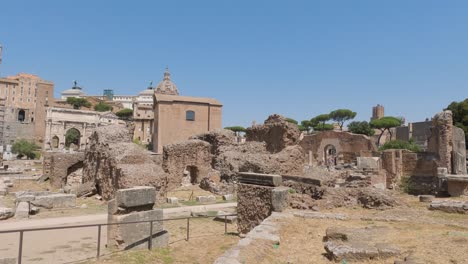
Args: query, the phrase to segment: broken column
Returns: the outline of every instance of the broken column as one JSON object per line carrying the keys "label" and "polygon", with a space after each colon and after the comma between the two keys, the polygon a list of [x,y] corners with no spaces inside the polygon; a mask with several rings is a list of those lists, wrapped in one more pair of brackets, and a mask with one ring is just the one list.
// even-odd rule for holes
{"label": "broken column", "polygon": [[[169,238],[168,232],[164,230],[162,221],[157,221],[163,219],[163,209],[153,209],[156,199],[156,189],[153,187],[140,186],[126,189],[120,189],[116,191],[115,199],[108,202],[108,223],[120,223],[140,221],[153,221],[152,226],[151,239],[152,247],[162,247],[167,246]],[[150,222],[125,224],[108,225],[108,246],[116,248],[120,250],[149,248],[150,234]]]}

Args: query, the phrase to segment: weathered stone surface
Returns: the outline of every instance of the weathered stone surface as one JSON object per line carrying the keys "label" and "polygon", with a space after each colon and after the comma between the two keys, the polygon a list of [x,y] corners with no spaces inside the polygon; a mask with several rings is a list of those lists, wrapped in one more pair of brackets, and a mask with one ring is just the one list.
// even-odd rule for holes
{"label": "weathered stone surface", "polygon": [[310,177],[298,176],[286,175],[282,175],[282,178],[283,182],[289,181],[297,183],[308,184],[312,185],[321,186],[322,185],[322,181],[323,180]]}
{"label": "weathered stone surface", "polygon": [[6,196],[8,193],[8,189],[5,185],[5,187],[0,187],[0,196]]}
{"label": "weathered stone surface", "polygon": [[223,200],[227,201],[231,201],[235,199],[234,195],[232,194],[227,194],[222,196]]}
{"label": "weathered stone surface", "polygon": [[15,214],[15,218],[18,219],[25,219],[29,218],[30,206],[29,202],[19,202],[16,208]]}
{"label": "weathered stone surface", "polygon": [[156,191],[154,187],[144,186],[137,186],[132,188],[124,189],[120,189],[116,191],[116,196],[115,200],[118,207],[129,208],[133,207],[146,206],[154,206],[156,199]]}
{"label": "weathered stone surface", "polygon": [[243,234],[247,233],[262,222],[266,218],[271,215],[273,209],[271,196],[273,188],[275,187],[253,185],[247,184],[238,184],[238,200],[237,198],[238,204],[237,208],[238,216],[238,229],[239,233]]}
{"label": "weathered stone surface", "polygon": [[364,169],[370,169],[379,170],[381,167],[381,162],[379,157],[357,157],[357,168],[361,170]]}
{"label": "weathered stone surface", "polygon": [[422,202],[432,202],[433,199],[435,199],[435,196],[431,195],[420,195],[419,197],[419,201]]}
{"label": "weathered stone surface", "polygon": [[17,197],[15,201],[16,203],[25,202],[30,202],[34,200],[35,200],[36,197],[33,195],[24,195]]}
{"label": "weathered stone surface", "polygon": [[468,202],[464,201],[448,200],[443,200],[441,201],[434,201],[429,205],[428,209],[431,210],[438,210],[443,211],[449,213],[453,213],[468,214]]}
{"label": "weathered stone surface", "polygon": [[64,187],[67,183],[67,176],[77,170],[83,167],[83,163],[85,154],[82,152],[74,152],[70,153],[58,152],[44,152],[44,161],[43,165],[44,175],[49,178],[50,182],[53,187],[58,188]]}
{"label": "weathered stone surface", "polygon": [[15,264],[17,263],[17,259],[15,258],[0,258],[0,264]]}
{"label": "weathered stone surface", "polygon": [[464,129],[458,128],[460,127],[453,126],[453,133],[452,138],[453,142],[452,151],[452,163],[453,167],[452,169],[452,173],[458,175],[462,175],[467,174],[466,157],[467,159],[466,153],[466,149],[465,134],[463,130]]}
{"label": "weathered stone surface", "polygon": [[461,196],[464,195],[468,195],[468,175],[448,175],[445,177],[447,180],[447,190],[450,196],[455,197]]}
{"label": "weathered stone surface", "polygon": [[[148,248],[150,226],[150,222],[147,223],[128,224],[110,225],[108,227],[108,245],[112,248],[116,247],[119,249],[141,249]],[[157,209],[155,210],[136,212],[125,215],[109,215],[109,223],[120,223],[140,221],[159,220],[163,219],[163,213],[162,209]],[[154,248],[155,247],[167,246],[168,238],[167,231],[163,230],[163,221],[153,221],[153,234],[152,239]]]}
{"label": "weathered stone surface", "polygon": [[268,174],[255,173],[245,172],[240,172],[238,176],[238,179],[240,183],[249,184],[261,185],[266,186],[280,186],[282,183],[282,178],[280,175]]}
{"label": "weathered stone surface", "polygon": [[78,197],[87,196],[91,196],[97,193],[96,185],[94,181],[90,181],[82,184],[77,185],[70,189],[70,193],[74,194]]}
{"label": "weathered stone surface", "polygon": [[288,200],[290,188],[282,186],[281,187],[277,187],[272,190],[272,198],[271,196],[272,202],[272,210],[276,212],[281,212],[287,208],[289,200]]}
{"label": "weathered stone surface", "polygon": [[215,203],[216,201],[216,197],[212,195],[208,195],[210,196],[198,196],[196,197],[196,201],[202,203]]}
{"label": "weathered stone surface", "polygon": [[172,204],[178,204],[178,198],[176,197],[167,197],[166,200],[167,203]]}
{"label": "weathered stone surface", "polygon": [[452,165],[451,156],[453,149],[453,116],[451,110],[446,110],[435,115],[432,120],[432,126],[431,131],[432,133],[428,140],[428,149],[429,151],[437,154],[439,158],[437,161],[438,167],[443,167],[447,168],[449,173],[453,172],[452,171]]}
{"label": "weathered stone surface", "polygon": [[351,261],[369,260],[377,258],[383,259],[398,255],[400,254],[400,249],[392,244],[382,243],[380,238],[390,231],[388,230],[390,229],[378,227],[359,228],[355,229],[339,227],[331,227],[326,230],[326,234],[324,238],[325,243],[324,246],[328,258],[335,261],[340,261],[344,260]]}
{"label": "weathered stone surface", "polygon": [[295,211],[294,216],[299,217],[314,219],[328,219],[343,220],[347,220],[348,218],[346,215],[342,214],[325,213],[317,212],[296,212]]}
{"label": "weathered stone surface", "polygon": [[115,125],[111,125],[103,127],[98,127],[93,133],[89,139],[89,143],[85,153],[85,158],[83,170],[83,182],[95,182],[100,194],[105,200],[109,200],[113,198],[117,189],[129,188],[135,186],[153,186],[157,189],[158,200],[165,196],[167,175],[162,168],[156,159],[152,157],[150,153],[136,144],[132,143],[132,138],[130,133],[125,126]]}
{"label": "weathered stone surface", "polygon": [[208,216],[208,210],[204,207],[196,207],[191,209],[191,216],[196,217],[201,217]]}
{"label": "weathered stone surface", "polygon": [[[217,213],[219,214],[214,218],[214,221],[225,222],[230,224],[238,222],[237,221],[237,216],[233,215],[226,215],[229,213],[223,212],[222,213],[222,214]],[[227,216],[224,216],[225,215]]]}
{"label": "weathered stone surface", "polygon": [[35,200],[31,201],[31,205],[32,204],[36,206],[45,208],[49,209],[54,208],[60,208],[75,207],[76,205],[76,195],[70,194],[49,194],[51,195],[36,196]]}
{"label": "weathered stone surface", "polygon": [[0,207],[0,220],[4,220],[9,218],[13,216],[14,214],[14,212],[12,208]]}
{"label": "weathered stone surface", "polygon": [[275,114],[270,116],[265,121],[263,125],[257,125],[247,128],[246,133],[246,137],[247,141],[266,142],[266,148],[269,152],[274,153],[280,152],[288,146],[292,146],[298,144],[300,137],[301,133],[297,126],[287,121],[284,117]]}

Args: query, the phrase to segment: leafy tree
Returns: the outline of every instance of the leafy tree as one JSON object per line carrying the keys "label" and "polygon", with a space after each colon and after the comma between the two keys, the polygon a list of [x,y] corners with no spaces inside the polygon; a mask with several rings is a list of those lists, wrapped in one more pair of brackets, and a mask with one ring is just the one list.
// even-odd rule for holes
{"label": "leafy tree", "polygon": [[421,147],[416,144],[415,144],[413,140],[408,141],[396,140],[392,140],[388,142],[387,142],[380,147],[379,150],[394,149],[406,149],[412,151],[417,152],[421,151]]}
{"label": "leafy tree", "polygon": [[117,116],[121,119],[126,120],[130,119],[133,115],[133,110],[128,108],[125,108],[121,110],[116,113]]}
{"label": "leafy tree", "polygon": [[286,117],[285,120],[290,123],[292,123],[298,125],[298,121],[297,121],[294,119]]}
{"label": "leafy tree", "polygon": [[68,97],[66,101],[68,104],[72,105],[74,109],[80,109],[81,107],[85,107],[89,108],[91,107],[91,103],[84,98],[70,97]]}
{"label": "leafy tree", "polygon": [[[329,114],[322,114],[315,117],[310,120],[310,123],[315,131],[333,130],[333,127],[332,125],[331,125],[324,123],[330,120],[330,118]],[[331,130],[330,128],[329,130],[330,126],[332,126]]]}
{"label": "leafy tree", "polygon": [[453,115],[453,124],[458,127],[464,130],[465,136],[465,140],[467,144],[466,146],[468,150],[468,98],[467,97],[464,101],[458,102],[453,102],[450,104],[448,106],[445,110],[451,110]]}
{"label": "leafy tree", "polygon": [[343,126],[345,122],[351,120],[355,117],[357,113],[352,111],[348,109],[340,109],[330,112],[329,117],[331,119],[338,123],[341,131],[343,130]]}
{"label": "leafy tree", "polygon": [[110,111],[112,110],[112,106],[111,106],[108,104],[104,102],[100,101],[99,103],[94,106],[94,110],[99,112],[103,112]]}
{"label": "leafy tree", "polygon": [[299,125],[299,129],[302,131],[304,131],[308,133],[309,133],[311,128],[313,128],[313,123],[309,120],[303,120],[302,122],[301,120],[301,125]]}
{"label": "leafy tree", "polygon": [[349,131],[355,134],[361,134],[369,136],[371,136],[375,134],[375,130],[371,128],[370,124],[366,121],[361,121],[363,122],[358,121],[354,121],[350,123],[349,122],[348,127]]}
{"label": "leafy tree", "polygon": [[79,145],[80,141],[80,132],[76,129],[70,129],[66,132],[65,137],[65,146],[68,147],[72,144]]}
{"label": "leafy tree", "polygon": [[333,128],[335,127],[331,124],[319,124],[318,126],[314,127],[314,130],[317,131],[327,131],[335,129]]}
{"label": "leafy tree", "polygon": [[244,132],[247,130],[244,127],[240,126],[233,126],[229,127],[225,127],[225,129],[230,130],[234,132],[235,132],[236,136],[240,135],[239,134],[239,132]]}
{"label": "leafy tree", "polygon": [[20,139],[15,142],[12,147],[12,152],[17,155],[18,158],[21,158],[25,156],[29,159],[34,159],[36,156],[36,152],[41,149],[40,148],[40,147],[36,145],[36,144],[25,139]]}
{"label": "leafy tree", "polygon": [[378,138],[377,144],[380,146],[380,141],[382,136],[387,129],[390,135],[390,139],[392,137],[391,128],[400,126],[402,124],[402,120],[398,118],[390,116],[386,116],[379,119],[375,119],[370,122],[370,126],[373,128],[379,129],[381,132]]}

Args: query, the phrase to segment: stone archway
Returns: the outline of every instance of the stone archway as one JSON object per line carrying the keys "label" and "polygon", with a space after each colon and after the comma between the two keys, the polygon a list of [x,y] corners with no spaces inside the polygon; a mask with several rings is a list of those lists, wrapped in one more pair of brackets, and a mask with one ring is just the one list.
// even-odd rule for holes
{"label": "stone archway", "polygon": [[71,146],[75,149],[78,149],[80,146],[81,134],[79,130],[75,128],[69,128],[65,134],[65,147],[67,147],[67,148]]}
{"label": "stone archway", "polygon": [[52,149],[56,149],[59,148],[59,144],[60,142],[59,137],[55,135],[52,139],[52,143],[51,145]]}
{"label": "stone archway", "polygon": [[329,144],[325,146],[324,151],[324,161],[327,166],[335,166],[336,164],[337,151],[335,146],[331,144]]}
{"label": "stone archway", "polygon": [[199,170],[197,166],[188,166],[187,165],[186,170],[188,173],[188,174],[190,181],[191,184],[194,185],[199,183]]}

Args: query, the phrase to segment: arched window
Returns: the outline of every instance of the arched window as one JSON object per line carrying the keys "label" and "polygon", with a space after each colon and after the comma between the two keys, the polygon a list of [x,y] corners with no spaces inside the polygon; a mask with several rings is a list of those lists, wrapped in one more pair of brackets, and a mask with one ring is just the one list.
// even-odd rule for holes
{"label": "arched window", "polygon": [[189,121],[195,121],[195,112],[190,110],[189,110],[187,111],[186,112],[186,120]]}
{"label": "arched window", "polygon": [[21,109],[20,111],[19,109],[18,116],[18,121],[23,122],[25,119],[25,111]]}

